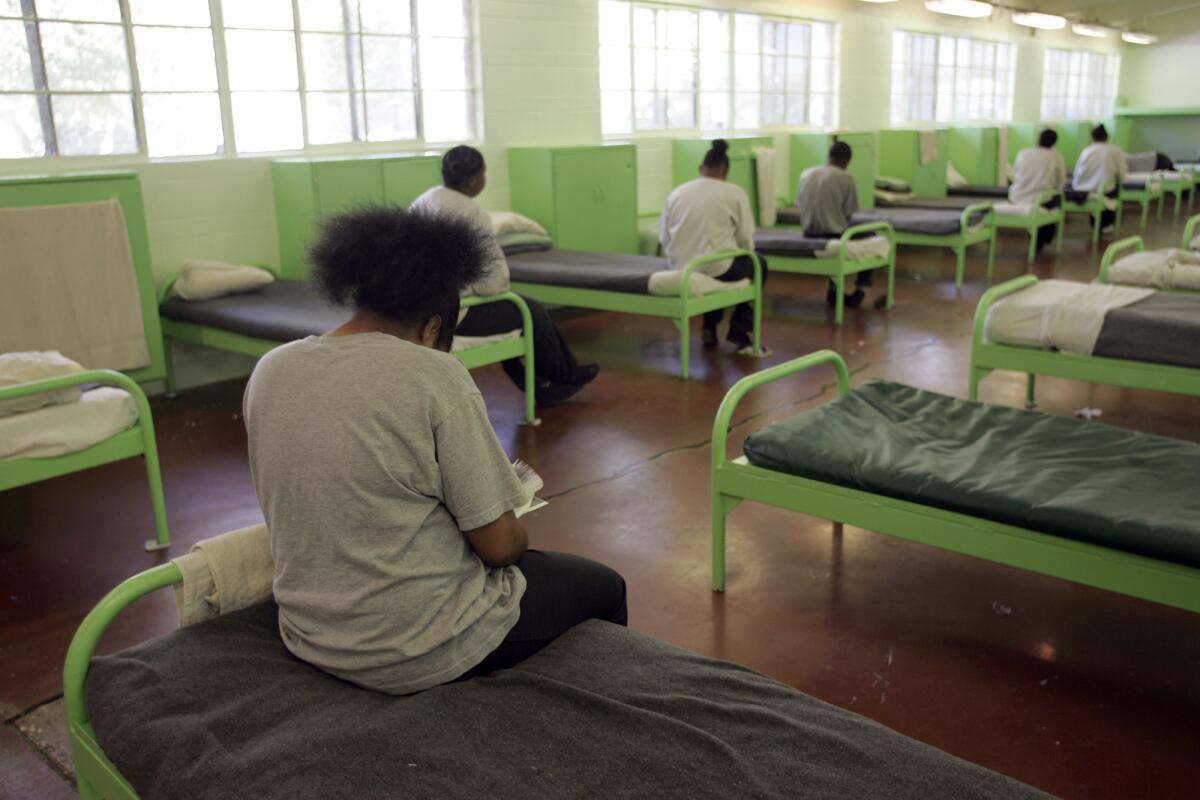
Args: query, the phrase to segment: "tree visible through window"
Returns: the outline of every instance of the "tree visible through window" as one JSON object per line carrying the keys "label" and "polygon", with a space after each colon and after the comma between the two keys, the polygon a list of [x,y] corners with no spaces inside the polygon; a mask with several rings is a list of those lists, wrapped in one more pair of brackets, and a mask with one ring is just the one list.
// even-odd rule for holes
{"label": "tree visible through window", "polygon": [[696,129],[714,131],[782,125],[836,126],[837,82],[836,32],[834,24],[800,21],[706,9],[691,10],[612,0],[600,0],[600,63],[603,132],[610,135],[646,130]]}

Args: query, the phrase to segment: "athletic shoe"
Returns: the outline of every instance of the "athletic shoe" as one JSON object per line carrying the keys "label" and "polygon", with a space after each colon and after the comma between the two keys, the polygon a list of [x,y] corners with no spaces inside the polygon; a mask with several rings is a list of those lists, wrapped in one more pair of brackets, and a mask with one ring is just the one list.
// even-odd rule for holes
{"label": "athletic shoe", "polygon": [[570,384],[549,383],[543,387],[539,387],[535,394],[536,406],[543,408],[547,408],[559,405],[580,392],[584,387],[586,383]]}
{"label": "athletic shoe", "polygon": [[846,295],[844,302],[845,307],[851,309],[860,307],[866,296],[865,292],[861,289],[857,289],[851,294]]}

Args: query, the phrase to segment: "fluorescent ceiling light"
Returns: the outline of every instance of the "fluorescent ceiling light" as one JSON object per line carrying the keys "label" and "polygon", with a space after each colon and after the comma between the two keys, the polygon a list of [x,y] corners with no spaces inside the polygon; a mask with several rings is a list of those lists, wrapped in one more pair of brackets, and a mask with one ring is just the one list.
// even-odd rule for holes
{"label": "fluorescent ceiling light", "polygon": [[1066,24],[1066,19],[1060,16],[1035,12],[1014,12],[1011,19],[1014,23],[1022,26],[1046,30],[1058,30],[1064,28]]}
{"label": "fluorescent ceiling light", "polygon": [[1156,43],[1159,39],[1155,36],[1150,34],[1134,32],[1122,32],[1121,39],[1127,43],[1143,45],[1148,45]]}
{"label": "fluorescent ceiling light", "polygon": [[976,0],[925,0],[925,9],[937,13],[970,18],[984,18],[990,16],[994,7],[989,3]]}
{"label": "fluorescent ceiling light", "polygon": [[1073,32],[1077,35],[1094,38],[1107,38],[1110,32],[1109,29],[1096,25],[1077,23],[1073,23],[1071,27]]}
{"label": "fluorescent ceiling light", "polygon": [[876,4],[887,4],[892,3],[899,2],[899,0],[862,0],[865,2]]}

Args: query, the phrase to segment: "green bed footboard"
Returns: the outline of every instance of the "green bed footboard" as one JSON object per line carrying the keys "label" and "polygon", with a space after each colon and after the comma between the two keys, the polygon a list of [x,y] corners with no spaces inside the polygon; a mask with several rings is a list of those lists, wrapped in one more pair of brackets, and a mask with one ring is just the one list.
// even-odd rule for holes
{"label": "green bed footboard", "polygon": [[[951,248],[956,257],[955,276],[955,288],[962,288],[965,270],[965,256],[967,248],[979,244],[988,244],[986,276],[989,281],[993,273],[997,229],[995,209],[991,201],[969,205],[961,212],[958,232],[940,235],[895,231],[895,244]],[[970,220],[977,213],[984,213],[984,218],[978,226],[972,226]]]}
{"label": "green bed footboard", "polygon": [[88,720],[85,702],[85,683],[91,660],[102,635],[117,615],[136,600],[156,590],[179,583],[183,578],[176,564],[166,563],[140,573],[124,581],[108,593],[84,619],[70,643],[63,671],[64,703],[72,756],[76,771],[76,780],[81,800],[138,800],[138,795],[109,760],[95,739],[95,734]]}
{"label": "green bed footboard", "polygon": [[1181,248],[1187,250],[1192,249],[1192,242],[1196,237],[1197,226],[1200,226],[1200,213],[1189,218],[1185,225]]}
{"label": "green bed footboard", "polygon": [[844,361],[833,351],[820,351],[744,378],[731,388],[721,405],[714,423],[712,443],[712,590],[726,590],[726,517],[745,499],[833,521],[836,531],[846,524],[1010,566],[1200,613],[1200,569],[1090,544],[836,484],[804,478],[748,464],[745,459],[729,460],[726,452],[728,428],[738,402],[753,389],[815,366],[830,364],[836,369],[839,396],[848,390],[849,376]]}
{"label": "green bed footboard", "polygon": [[1109,276],[1109,271],[1116,258],[1127,251],[1134,252],[1143,252],[1145,248],[1143,239],[1139,236],[1133,236],[1115,242],[1109,245],[1103,253],[1097,279],[1099,283],[1105,284],[1110,283]]}

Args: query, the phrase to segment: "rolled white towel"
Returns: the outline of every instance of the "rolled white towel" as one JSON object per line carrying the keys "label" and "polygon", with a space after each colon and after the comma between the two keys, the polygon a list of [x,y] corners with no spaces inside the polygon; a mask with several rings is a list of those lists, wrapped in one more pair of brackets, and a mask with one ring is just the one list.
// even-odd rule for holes
{"label": "rolled white towel", "polygon": [[1200,253],[1177,249],[1164,249],[1129,254],[1111,265],[1108,275],[1110,282],[1124,285],[1173,289],[1200,290]]}
{"label": "rolled white towel", "polygon": [[205,300],[253,290],[273,282],[275,278],[268,270],[253,266],[233,264],[219,261],[197,259],[186,262],[180,269],[179,276],[171,287],[171,295],[187,300]]}
{"label": "rolled white towel", "polygon": [[187,555],[172,559],[183,575],[183,582],[174,587],[174,594],[181,627],[254,605],[272,597],[274,566],[270,550],[270,535],[265,523],[226,533],[198,542]]}
{"label": "rolled white towel", "polygon": [[[752,282],[748,278],[730,282],[723,282],[706,274],[698,272],[692,272],[689,288],[689,294],[693,297],[700,297],[717,292],[745,288]],[[648,292],[653,295],[660,296],[679,296],[681,292],[682,272],[674,270],[655,272],[650,276],[648,284]]]}

